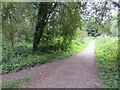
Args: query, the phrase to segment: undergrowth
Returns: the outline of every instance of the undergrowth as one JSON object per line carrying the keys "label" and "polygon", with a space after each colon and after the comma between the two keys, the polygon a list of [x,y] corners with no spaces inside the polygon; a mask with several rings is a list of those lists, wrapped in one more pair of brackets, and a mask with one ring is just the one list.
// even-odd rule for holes
{"label": "undergrowth", "polygon": [[67,57],[72,55],[84,49],[92,39],[93,38],[87,38],[83,39],[73,40],[72,44],[69,47],[66,51],[62,50],[58,50],[56,51],[52,50],[48,50],[42,51],[38,50],[36,53],[32,53],[32,44],[28,43],[20,43],[16,45],[16,52],[14,57],[12,57],[10,56],[10,52],[9,48],[5,47],[3,47],[3,53],[2,68],[2,73],[7,73],[15,71],[17,71],[28,68],[34,67],[36,65],[42,64],[57,60],[60,60]]}
{"label": "undergrowth", "polygon": [[118,62],[119,64],[118,60],[118,56],[119,58],[118,53],[118,38],[114,37],[101,37],[97,38],[97,39],[95,43],[96,45],[96,51],[95,49],[96,57],[96,65],[98,66],[99,70],[99,74],[101,78],[103,81],[103,87],[106,88],[118,88],[118,79],[119,81],[118,72]]}

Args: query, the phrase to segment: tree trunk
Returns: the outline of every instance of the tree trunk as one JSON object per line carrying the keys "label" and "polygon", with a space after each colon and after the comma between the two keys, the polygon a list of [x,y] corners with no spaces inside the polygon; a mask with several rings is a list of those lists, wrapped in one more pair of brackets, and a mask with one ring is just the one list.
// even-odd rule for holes
{"label": "tree trunk", "polygon": [[13,58],[15,56],[15,52],[14,41],[14,34],[13,27],[10,15],[9,18],[8,16],[9,20],[10,24],[9,22],[10,29],[7,30],[9,30],[10,40],[11,44],[11,48],[12,52],[11,51]]}
{"label": "tree trunk", "polygon": [[48,19],[50,15],[53,11],[57,4],[56,3],[53,7],[53,3],[47,3],[49,2],[45,3],[41,3],[39,4],[38,17],[37,21],[36,30],[34,35],[33,44],[33,51],[36,51],[38,47],[38,45],[43,34],[44,29],[47,23]]}

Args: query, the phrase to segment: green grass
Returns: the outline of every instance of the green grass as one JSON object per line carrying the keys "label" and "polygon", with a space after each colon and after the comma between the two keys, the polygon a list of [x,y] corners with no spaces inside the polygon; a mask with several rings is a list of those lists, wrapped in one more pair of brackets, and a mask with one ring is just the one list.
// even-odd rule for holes
{"label": "green grass", "polygon": [[[24,82],[25,85],[29,84],[30,78],[26,77],[22,78],[21,78],[13,80],[7,82],[2,84],[2,88],[5,89],[3,88],[19,88],[20,87],[20,83],[23,82]],[[10,90],[11,90],[12,89],[10,89]],[[13,89],[13,90],[14,90],[15,89]]]}
{"label": "green grass", "polygon": [[95,49],[96,57],[96,65],[98,66],[99,70],[99,74],[101,78],[103,81],[103,87],[106,88],[118,88],[118,78],[119,80],[118,75],[118,62],[119,64],[118,59],[118,38],[114,37],[105,37],[107,38],[103,37],[99,37],[99,39],[98,37],[95,43],[96,45],[96,51]]}
{"label": "green grass", "polygon": [[2,69],[2,73],[6,73],[14,71],[18,71],[23,69],[32,67],[39,64],[43,64],[49,62],[55,61],[56,60],[60,60],[64,58],[68,57],[84,49],[89,43],[92,39],[93,38],[86,38],[81,40],[79,39],[81,41],[75,40],[74,40],[72,44],[71,44],[69,49],[66,51],[64,51],[60,50],[62,51],[57,50],[59,51],[55,51],[43,52],[39,51],[35,53],[31,53],[31,49],[29,47],[33,46],[30,44],[25,45],[24,43],[24,47],[20,46],[18,46],[20,47],[16,49],[19,50],[16,52],[20,53],[13,58],[6,59],[6,58],[4,55],[5,59],[3,61],[2,65],[3,65]]}

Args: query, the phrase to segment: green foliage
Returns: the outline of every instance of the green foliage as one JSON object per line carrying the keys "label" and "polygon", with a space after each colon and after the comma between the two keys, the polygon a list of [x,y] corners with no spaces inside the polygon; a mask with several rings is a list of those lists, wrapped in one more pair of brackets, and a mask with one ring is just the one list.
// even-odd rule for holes
{"label": "green foliage", "polygon": [[[27,84],[29,83],[30,79],[31,78],[25,77],[24,78],[20,78],[15,80],[12,80],[2,84],[2,88],[5,89],[3,88],[19,88],[20,86],[21,81]],[[10,90],[11,90],[12,89],[10,89]],[[13,89],[13,90],[14,90],[15,89]]]}
{"label": "green foliage", "polygon": [[76,7],[77,3],[65,3],[58,5],[59,6],[55,9],[59,12],[53,12],[55,13],[53,18],[52,16],[50,19],[50,20],[45,28],[45,30],[42,37],[41,41],[40,45],[41,44],[40,46],[52,47],[56,50],[57,49],[61,49],[65,50],[67,49],[74,38],[77,37],[76,33],[77,29],[76,31],[77,27],[81,26],[80,25],[80,18],[78,10]]}
{"label": "green foliage", "polygon": [[5,2],[7,3],[2,3],[2,34],[3,44],[6,43],[8,44],[10,48],[8,49],[11,51],[11,55],[12,55],[14,51],[15,54],[15,47],[14,47],[16,43],[20,42],[23,43],[21,42],[31,41],[32,43],[32,38],[34,37],[32,37],[34,33],[34,29],[36,18],[35,19],[36,14],[36,10],[33,8],[33,4],[35,3],[23,3],[9,2]]}
{"label": "green foliage", "polygon": [[[41,52],[41,50],[35,53],[31,53],[30,51],[32,47],[30,46],[33,46],[28,43],[23,44],[19,44],[17,47],[17,51],[16,54],[18,54],[14,57],[7,58],[7,56],[6,56],[2,58],[6,58],[8,59],[3,59],[2,66],[3,64],[2,71],[3,69],[2,73],[7,73],[13,71],[19,71],[19,70],[32,67],[38,64],[42,64],[53,61],[54,60],[59,60],[61,59],[72,55],[86,47],[91,40],[91,38],[83,38],[85,39],[81,39],[73,40],[71,44],[70,45],[70,46],[66,51],[60,50],[55,51],[51,50],[48,49],[43,52]],[[9,57],[9,54],[8,55]]]}
{"label": "green foliage", "polygon": [[118,22],[119,18],[119,17],[114,16],[114,18],[113,16],[110,22],[111,24],[110,28],[111,36],[118,36],[119,24],[118,25],[119,20]]}
{"label": "green foliage", "polygon": [[[2,4],[2,11],[3,13],[2,18],[3,30],[2,28],[3,38],[3,55],[2,62],[3,68],[3,73],[7,73],[8,72],[22,70],[20,69],[31,67],[36,65],[37,64],[42,64],[46,62],[49,62],[55,59],[59,59],[71,55],[77,51],[81,50],[82,49],[87,45],[89,41],[84,41],[87,40],[82,38],[87,36],[88,35],[83,35],[81,34],[85,34],[76,28],[80,28],[81,24],[80,18],[80,14],[78,10],[77,3],[58,3],[58,6],[51,13],[45,28],[43,28],[44,30],[40,43],[40,47],[36,53],[32,53],[32,45],[34,30],[36,23],[37,18],[38,6],[43,4],[44,5],[43,3],[20,3],[12,2],[8,3],[8,2]],[[49,4],[49,5],[45,7],[40,7],[44,10],[45,8],[49,8],[47,9],[50,10],[49,6],[54,5],[51,3],[46,3]],[[44,12],[46,14],[48,12]]]}
{"label": "green foliage", "polygon": [[118,79],[119,81],[118,74],[118,62],[119,64],[118,59],[118,38],[116,37],[110,38],[112,37],[105,37],[107,38],[103,37],[99,37],[95,43],[96,45],[96,51],[95,49],[96,57],[96,63],[99,68],[100,72],[99,71],[100,76],[104,82],[103,85],[104,88],[118,88]]}
{"label": "green foliage", "polygon": [[99,31],[98,33],[100,25],[95,21],[97,20],[92,20],[90,21],[86,21],[86,25],[85,23],[86,27],[85,25],[85,31],[87,31],[89,36],[91,36],[95,37],[100,35]]}

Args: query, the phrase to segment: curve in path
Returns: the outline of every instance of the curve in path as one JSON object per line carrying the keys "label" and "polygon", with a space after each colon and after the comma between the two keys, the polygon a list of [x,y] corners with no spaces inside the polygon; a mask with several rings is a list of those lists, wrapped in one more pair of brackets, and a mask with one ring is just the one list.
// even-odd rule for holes
{"label": "curve in path", "polygon": [[18,73],[11,73],[2,75],[2,79],[4,83],[5,82],[9,80],[12,80],[18,78],[26,77],[30,77],[31,79],[31,80],[28,86],[21,85],[21,87],[36,88],[97,88],[101,87],[101,81],[97,75],[97,68],[95,64],[95,56],[94,51],[95,47],[94,42],[93,40],[83,51],[78,53],[75,55],[61,61],[56,61],[52,63],[48,63],[43,65],[34,67],[31,69],[29,69],[17,72]]}

